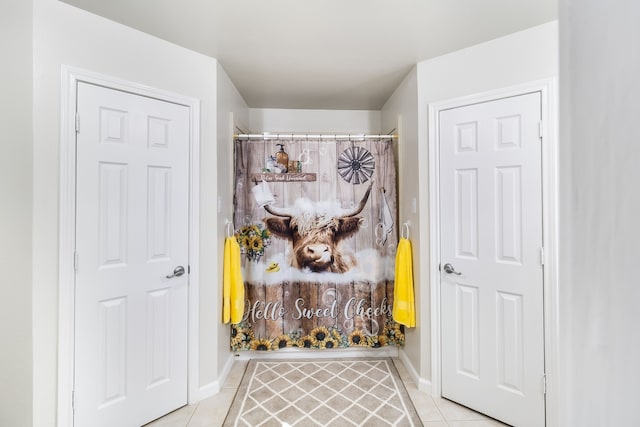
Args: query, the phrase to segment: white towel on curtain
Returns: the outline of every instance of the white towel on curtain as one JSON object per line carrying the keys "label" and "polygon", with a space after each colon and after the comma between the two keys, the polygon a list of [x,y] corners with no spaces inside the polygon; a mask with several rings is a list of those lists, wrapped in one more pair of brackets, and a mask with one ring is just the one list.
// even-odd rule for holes
{"label": "white towel on curtain", "polygon": [[381,229],[381,233],[378,237],[380,246],[386,243],[388,235],[392,232],[394,223],[393,219],[393,215],[386,198],[386,192],[383,187],[381,190],[382,194],[380,208],[379,221],[380,219],[379,225]]}

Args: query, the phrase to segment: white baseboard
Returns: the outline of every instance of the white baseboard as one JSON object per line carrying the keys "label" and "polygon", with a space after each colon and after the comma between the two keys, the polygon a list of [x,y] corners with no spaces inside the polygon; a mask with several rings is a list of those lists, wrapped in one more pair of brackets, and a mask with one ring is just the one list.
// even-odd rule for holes
{"label": "white baseboard", "polygon": [[223,387],[230,372],[233,366],[235,358],[233,354],[229,353],[223,368],[221,372],[220,373],[218,380],[221,388]]}
{"label": "white baseboard", "polygon": [[419,384],[419,375],[417,371],[411,362],[406,354],[402,349],[399,353],[399,358],[403,363],[407,371],[411,377],[411,378],[415,384]]}
{"label": "white baseboard", "polygon": [[417,386],[419,390],[423,392],[428,394],[432,394],[432,384],[430,380],[425,379],[421,377],[404,351],[400,349],[399,354],[399,358],[403,363],[412,380]]}
{"label": "white baseboard", "polygon": [[230,353],[218,378],[218,379],[211,382],[203,386],[198,389],[198,395],[193,399],[189,399],[190,404],[196,403],[202,400],[213,396],[220,392],[224,383],[232,368],[234,360],[234,356]]}
{"label": "white baseboard", "polygon": [[433,395],[432,382],[423,378],[420,378],[418,383],[418,389],[421,391],[430,395]]}
{"label": "white baseboard", "polygon": [[221,388],[221,383],[219,380],[215,380],[203,386],[198,389],[198,395],[194,401],[190,400],[190,404],[198,403],[198,402],[215,395],[220,392]]}

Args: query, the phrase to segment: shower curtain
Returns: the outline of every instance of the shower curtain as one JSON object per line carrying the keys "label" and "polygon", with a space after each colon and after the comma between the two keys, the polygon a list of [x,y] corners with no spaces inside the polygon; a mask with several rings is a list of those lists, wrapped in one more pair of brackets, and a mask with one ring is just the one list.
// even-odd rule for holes
{"label": "shower curtain", "polygon": [[[396,174],[392,140],[236,140],[235,145],[235,173],[234,220],[236,236],[241,247],[245,290],[245,308],[242,321],[231,326],[231,350],[275,350],[288,347],[331,349],[358,346],[375,347],[404,344],[404,328],[392,319],[395,254],[398,241],[397,220]],[[289,158],[287,174],[274,161],[277,144],[283,144]]]}

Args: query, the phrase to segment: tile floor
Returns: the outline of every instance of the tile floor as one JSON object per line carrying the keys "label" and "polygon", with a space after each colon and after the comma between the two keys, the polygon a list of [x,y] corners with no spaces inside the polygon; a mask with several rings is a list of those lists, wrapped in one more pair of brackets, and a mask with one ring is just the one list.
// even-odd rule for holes
{"label": "tile floor", "polygon": [[[419,415],[425,427],[505,427],[506,425],[447,400],[429,395],[418,390],[403,364],[399,359],[393,359],[398,371]],[[221,427],[242,378],[247,361],[235,361],[231,371],[220,393],[196,404],[183,407],[145,426],[146,427]]]}

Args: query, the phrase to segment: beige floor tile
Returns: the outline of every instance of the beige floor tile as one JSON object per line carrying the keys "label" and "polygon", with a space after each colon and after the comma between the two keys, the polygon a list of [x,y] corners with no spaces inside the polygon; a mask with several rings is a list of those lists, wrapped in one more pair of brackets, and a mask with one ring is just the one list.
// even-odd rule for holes
{"label": "beige floor tile", "polygon": [[434,402],[431,396],[418,390],[414,383],[405,383],[405,386],[420,418],[424,422],[431,421],[429,422],[446,421]]}
{"label": "beige floor tile", "polygon": [[393,361],[396,368],[400,377],[405,384],[408,383],[412,383],[414,382],[404,364],[400,359],[394,357]]}
{"label": "beige floor tile", "polygon": [[189,421],[192,416],[198,405],[194,404],[195,405],[188,405],[174,411],[155,421],[144,426],[146,427],[185,427]]}
{"label": "beige floor tile", "polygon": [[189,422],[187,427],[217,427],[222,425],[236,392],[236,388],[223,388],[219,393],[200,402]]}
{"label": "beige floor tile", "polygon": [[239,385],[242,379],[248,363],[248,360],[236,360],[233,365],[224,383],[223,388],[237,388]]}
{"label": "beige floor tile", "polygon": [[423,423],[424,427],[449,427],[449,424],[445,421],[423,421]]}
{"label": "beige floor tile", "polygon": [[438,410],[437,408],[423,407],[421,408],[417,408],[418,415],[420,419],[424,422],[429,422],[446,421]]}
{"label": "beige floor tile", "polygon": [[455,421],[489,420],[486,416],[485,416],[472,410],[445,399],[434,397],[433,399],[436,405],[444,417],[448,422]]}
{"label": "beige floor tile", "polygon": [[492,419],[486,419],[484,420],[460,421],[448,421],[450,427],[508,427],[507,425]]}

